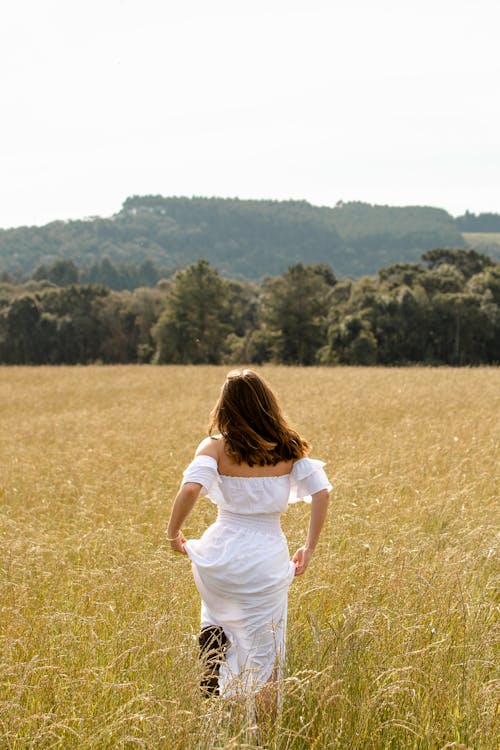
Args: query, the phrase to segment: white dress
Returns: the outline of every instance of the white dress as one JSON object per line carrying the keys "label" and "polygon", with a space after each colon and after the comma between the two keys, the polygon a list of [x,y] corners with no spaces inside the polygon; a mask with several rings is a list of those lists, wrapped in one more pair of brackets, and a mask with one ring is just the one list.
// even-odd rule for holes
{"label": "white dress", "polygon": [[284,659],[285,648],[288,589],[294,577],[295,567],[290,558],[286,540],[280,525],[280,516],[290,504],[301,499],[310,502],[312,494],[331,487],[321,461],[305,457],[296,461],[290,473],[282,476],[254,477],[240,477],[219,475],[217,461],[209,456],[201,455],[196,457],[184,472],[183,481],[200,483],[204,494],[218,506],[218,518],[204,533],[201,538],[187,541],[186,550],[191,561],[194,578],[202,599],[201,626],[221,625],[229,641],[226,659],[220,670],[219,691],[222,696],[254,692],[264,684]]}

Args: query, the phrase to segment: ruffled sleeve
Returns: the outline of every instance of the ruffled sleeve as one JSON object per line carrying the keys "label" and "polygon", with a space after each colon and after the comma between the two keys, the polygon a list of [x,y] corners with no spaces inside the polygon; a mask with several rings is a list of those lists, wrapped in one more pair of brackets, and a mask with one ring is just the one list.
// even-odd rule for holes
{"label": "ruffled sleeve", "polygon": [[187,467],[183,473],[182,485],[188,482],[194,482],[202,485],[202,493],[208,497],[216,504],[220,501],[222,495],[217,462],[213,457],[205,455],[197,455]]}
{"label": "ruffled sleeve", "polygon": [[317,492],[324,489],[330,491],[332,486],[323,468],[326,464],[322,461],[305,457],[296,461],[292,468],[291,477],[289,503],[294,503],[300,500],[310,503],[312,499],[311,496]]}

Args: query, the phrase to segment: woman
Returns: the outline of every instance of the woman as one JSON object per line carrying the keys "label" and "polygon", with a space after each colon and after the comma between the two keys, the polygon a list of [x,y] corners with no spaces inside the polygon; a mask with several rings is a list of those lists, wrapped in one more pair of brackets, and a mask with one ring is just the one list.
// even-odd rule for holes
{"label": "woman", "polygon": [[[310,446],[289,425],[272,390],[258,374],[246,369],[229,373],[213,410],[208,437],[200,443],[194,459],[185,471],[182,486],[175,499],[166,535],[173,550],[189,556],[196,584],[202,598],[200,648],[205,667],[202,688],[206,694],[219,692],[222,696],[258,694],[266,709],[275,701],[274,687],[285,652],[285,644],[288,588],[294,577],[305,572],[316,546],[326,515],[331,486],[320,461],[307,458]],[[311,502],[311,515],[305,544],[297,550],[290,561],[286,540],[280,526],[280,514],[300,498]],[[186,540],[180,529],[202,491],[219,507],[217,519],[198,540]]]}

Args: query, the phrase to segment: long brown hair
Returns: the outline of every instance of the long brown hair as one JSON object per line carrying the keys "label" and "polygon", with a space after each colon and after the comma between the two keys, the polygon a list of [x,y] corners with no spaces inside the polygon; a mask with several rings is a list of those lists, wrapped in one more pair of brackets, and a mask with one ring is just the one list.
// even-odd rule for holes
{"label": "long brown hair", "polygon": [[257,465],[274,465],[281,461],[287,461],[304,457],[310,450],[309,444],[289,425],[276,397],[269,385],[258,374],[250,369],[232,370],[227,376],[218,401],[212,411],[208,431],[211,435],[216,428],[224,438],[228,455],[237,463],[246,463],[250,466]]}

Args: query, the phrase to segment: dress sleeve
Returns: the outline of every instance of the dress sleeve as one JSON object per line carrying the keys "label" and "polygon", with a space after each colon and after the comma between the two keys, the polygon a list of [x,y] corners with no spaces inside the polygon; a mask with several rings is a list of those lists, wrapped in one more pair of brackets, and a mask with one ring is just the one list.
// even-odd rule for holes
{"label": "dress sleeve", "polygon": [[183,477],[182,484],[189,482],[194,482],[202,485],[202,493],[215,502],[220,494],[220,484],[217,461],[213,457],[205,455],[197,455],[183,472]]}
{"label": "dress sleeve", "polygon": [[322,461],[305,457],[295,462],[291,474],[291,479],[289,503],[294,503],[300,500],[310,503],[312,499],[310,496],[324,489],[330,491],[332,486],[323,468],[326,464]]}

